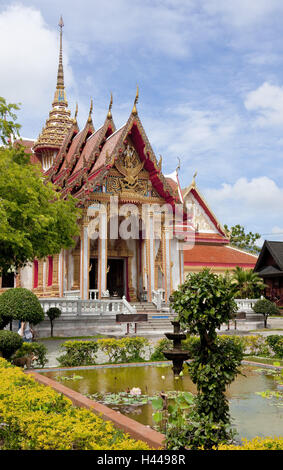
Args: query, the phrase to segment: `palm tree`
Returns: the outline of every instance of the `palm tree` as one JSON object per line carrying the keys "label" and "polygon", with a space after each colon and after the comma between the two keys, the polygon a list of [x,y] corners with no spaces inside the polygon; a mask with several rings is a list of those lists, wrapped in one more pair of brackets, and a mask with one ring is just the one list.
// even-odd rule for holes
{"label": "palm tree", "polygon": [[245,270],[237,266],[233,271],[233,274],[231,283],[234,288],[235,292],[235,297],[242,298],[258,298],[266,286],[263,282],[261,278],[255,273],[254,273],[252,269],[248,270]]}

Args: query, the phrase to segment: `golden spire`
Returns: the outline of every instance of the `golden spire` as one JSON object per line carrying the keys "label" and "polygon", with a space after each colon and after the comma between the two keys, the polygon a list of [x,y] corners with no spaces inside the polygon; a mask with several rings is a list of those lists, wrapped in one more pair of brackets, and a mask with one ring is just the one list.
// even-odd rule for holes
{"label": "golden spire", "polygon": [[92,121],[91,115],[93,111],[93,100],[91,99],[90,109],[88,119],[88,123],[91,123]]}
{"label": "golden spire", "polygon": [[70,112],[68,109],[68,104],[65,91],[63,66],[62,41],[62,30],[64,25],[62,15],[59,21],[60,35],[59,56],[59,60],[57,76],[57,82],[51,111],[44,127],[33,147],[35,151],[43,151],[50,148],[59,149],[69,129],[74,121],[70,116]]}
{"label": "golden spire", "polygon": [[113,103],[113,98],[112,93],[111,91],[111,95],[109,107],[107,117],[109,119],[113,118],[112,117],[112,113],[111,111]]}
{"label": "golden spire", "polygon": [[135,115],[139,114],[137,112],[136,104],[137,106],[139,95],[139,89],[137,85],[136,97],[135,98],[134,105],[132,110],[132,114]]}

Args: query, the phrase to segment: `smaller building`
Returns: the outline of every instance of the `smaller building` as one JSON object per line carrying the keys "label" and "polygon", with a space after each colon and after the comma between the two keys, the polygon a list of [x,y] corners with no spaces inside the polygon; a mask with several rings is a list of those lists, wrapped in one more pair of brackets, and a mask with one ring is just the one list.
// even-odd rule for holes
{"label": "smaller building", "polygon": [[279,306],[283,306],[283,242],[275,241],[267,241],[267,239],[264,243],[255,266],[254,271],[256,273],[261,277],[266,285],[265,293],[265,297],[274,302]]}
{"label": "smaller building", "polygon": [[184,273],[185,277],[190,273],[198,272],[206,267],[218,274],[223,274],[236,268],[237,266],[247,270],[254,269],[257,260],[257,256],[234,247],[230,245],[230,240],[229,235],[213,213],[197,187],[194,177],[190,186],[182,191],[183,200],[193,227],[194,227],[194,238],[184,246]]}

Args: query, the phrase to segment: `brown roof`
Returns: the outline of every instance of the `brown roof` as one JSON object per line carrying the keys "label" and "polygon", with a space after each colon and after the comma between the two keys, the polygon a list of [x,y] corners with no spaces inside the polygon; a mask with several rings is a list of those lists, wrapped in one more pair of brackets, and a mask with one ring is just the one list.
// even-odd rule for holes
{"label": "brown roof", "polygon": [[257,260],[257,256],[243,252],[230,246],[224,245],[203,245],[197,244],[191,249],[184,249],[184,263],[188,266],[192,265],[199,266],[220,266],[224,267],[241,266],[253,268],[255,265]]}

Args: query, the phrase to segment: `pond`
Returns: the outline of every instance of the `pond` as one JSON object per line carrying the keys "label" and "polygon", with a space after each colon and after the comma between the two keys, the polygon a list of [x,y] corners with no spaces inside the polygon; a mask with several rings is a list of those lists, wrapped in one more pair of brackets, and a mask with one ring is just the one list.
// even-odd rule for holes
{"label": "pond", "polygon": [[[92,398],[99,401],[114,393],[124,392],[135,387],[139,387],[143,395],[155,396],[162,391],[189,391],[195,394],[196,388],[185,371],[183,377],[175,379],[170,365],[133,365],[124,366],[102,367],[89,369],[63,370],[49,371],[43,374],[85,395],[96,395]],[[229,400],[231,415],[233,419],[233,425],[237,430],[239,437],[250,439],[256,436],[278,436],[283,434],[283,407],[278,405],[278,400],[264,398],[256,393],[268,390],[277,390],[277,384],[271,372],[267,370],[263,372],[257,368],[245,365],[241,370],[243,375],[238,375],[226,393]],[[152,426],[152,407],[150,403],[142,405],[119,405],[106,403],[112,408],[143,424]]]}

